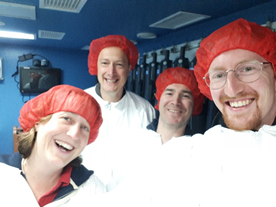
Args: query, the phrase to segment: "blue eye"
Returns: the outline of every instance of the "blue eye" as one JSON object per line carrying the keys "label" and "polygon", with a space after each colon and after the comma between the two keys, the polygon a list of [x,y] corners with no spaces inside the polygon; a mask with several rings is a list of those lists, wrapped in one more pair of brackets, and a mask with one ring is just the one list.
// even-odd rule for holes
{"label": "blue eye", "polygon": [[67,121],[70,121],[71,119],[71,118],[64,116],[62,118]]}
{"label": "blue eye", "polygon": [[247,65],[243,67],[238,69],[237,72],[240,74],[244,73],[249,74],[254,73],[256,71],[256,67],[255,67],[251,65]]}
{"label": "blue eye", "polygon": [[85,126],[80,127],[83,129],[84,129],[84,130],[89,132],[89,128]]}
{"label": "blue eye", "polygon": [[211,79],[219,79],[225,77],[225,73],[223,72],[218,72],[214,74],[212,74]]}

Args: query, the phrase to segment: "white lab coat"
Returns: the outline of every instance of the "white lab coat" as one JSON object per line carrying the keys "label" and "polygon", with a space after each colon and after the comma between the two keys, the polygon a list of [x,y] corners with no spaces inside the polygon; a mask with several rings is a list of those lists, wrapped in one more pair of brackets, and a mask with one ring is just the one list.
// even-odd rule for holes
{"label": "white lab coat", "polygon": [[141,167],[136,169],[136,173],[131,177],[126,179],[114,190],[106,194],[98,196],[94,201],[98,202],[98,207],[103,206],[117,205],[124,206],[177,207],[184,207],[182,206],[194,207],[276,207],[276,126],[264,126],[258,131],[247,131],[239,132],[228,129],[218,125],[207,131],[204,135],[198,134],[191,136],[193,137],[184,136],[180,138],[173,139],[154,152],[155,156],[151,156]]}
{"label": "white lab coat", "polygon": [[[1,206],[17,206],[40,207],[32,191],[25,178],[21,175],[21,171],[19,168],[8,165],[4,163],[0,163],[0,168],[1,174],[0,179],[1,189],[0,187],[1,202]],[[96,194],[100,194],[105,193],[105,189],[103,184],[95,175],[91,175],[89,179],[79,186],[77,186],[71,177],[70,184],[74,186],[74,190],[71,191],[57,200],[54,201],[46,205],[48,207],[55,207],[66,206],[71,203],[81,204],[84,196],[92,200]]]}
{"label": "white lab coat", "polygon": [[247,131],[239,132],[228,129],[219,125],[210,129],[203,135],[197,134],[191,137],[185,136],[173,139],[161,147],[154,157],[145,164],[141,171],[137,173],[137,181],[132,178],[133,189],[128,189],[133,195],[128,195],[129,203],[139,197],[144,199],[147,204],[152,207],[162,207],[168,206],[179,207],[183,206],[196,207],[264,207],[276,206],[276,126],[264,126],[258,131]]}
{"label": "white lab coat", "polygon": [[[98,178],[103,181],[106,186],[108,191],[116,187],[114,183],[118,183],[112,173],[112,166],[117,153],[123,148],[127,148],[127,144],[125,140],[124,132],[131,130],[135,130],[145,128],[155,117],[155,111],[149,102],[134,93],[127,91],[120,101],[113,103],[109,103],[101,98],[95,91],[96,85],[94,87],[84,90],[95,98],[101,107],[103,119],[103,123],[100,128],[98,137],[95,142],[86,147],[82,154],[83,158],[83,164],[89,169],[93,170]],[[113,183],[112,186],[108,186],[110,182]]]}
{"label": "white lab coat", "polygon": [[198,147],[198,152],[206,156],[203,160],[207,163],[206,168],[210,166],[214,172],[209,176],[210,186],[202,186],[203,191],[201,199],[201,206],[238,207],[245,207],[276,206],[276,126],[272,126],[264,125],[259,131],[245,131],[239,132],[228,129],[219,125],[212,128],[205,133],[202,141]]}

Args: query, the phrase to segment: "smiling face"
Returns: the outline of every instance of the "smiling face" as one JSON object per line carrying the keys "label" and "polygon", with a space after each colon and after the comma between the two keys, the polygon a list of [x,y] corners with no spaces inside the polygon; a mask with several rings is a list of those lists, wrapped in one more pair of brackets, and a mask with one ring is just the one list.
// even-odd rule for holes
{"label": "smiling face", "polygon": [[87,121],[81,116],[77,114],[69,112],[58,112],[53,114],[51,119],[45,123],[40,123],[36,125],[37,136],[36,139],[32,154],[37,157],[43,162],[48,163],[59,168],[63,168],[69,163],[77,157],[78,157],[85,147],[88,142],[90,127]]}
{"label": "smiling face", "polygon": [[[275,97],[276,86],[275,77],[272,65],[268,64],[269,65],[263,65],[263,70],[259,79],[251,83],[245,83],[241,81],[236,77],[234,72],[228,73],[227,82],[223,88],[216,90],[211,89],[211,94],[214,101],[219,110],[222,112],[225,123],[230,128],[236,130],[249,130],[253,129],[257,130],[265,124],[270,125],[272,124],[275,118],[276,110],[276,95]],[[227,70],[236,68],[239,63],[247,61],[256,60],[260,62],[268,62],[256,53],[240,49],[236,49],[225,52],[216,57],[211,64],[209,71],[218,69],[226,71]]]}
{"label": "smiling face", "polygon": [[[103,49],[100,53],[98,57],[97,67],[98,69],[98,75],[97,73],[98,80],[101,86],[100,89],[101,95],[104,100],[109,100],[113,102],[118,101],[121,99],[123,92],[123,88],[127,80],[129,74],[131,70],[131,65],[129,65],[128,58],[126,54],[121,48],[117,47],[109,47]],[[115,101],[114,99],[115,96]]]}
{"label": "smiling face", "polygon": [[173,127],[180,128],[184,127],[185,128],[188,121],[192,114],[193,110],[193,99],[192,94],[189,88],[186,86],[182,84],[170,84],[172,85],[168,85],[162,94],[160,98],[159,107],[160,116],[159,119],[159,123],[163,125],[167,125]]}

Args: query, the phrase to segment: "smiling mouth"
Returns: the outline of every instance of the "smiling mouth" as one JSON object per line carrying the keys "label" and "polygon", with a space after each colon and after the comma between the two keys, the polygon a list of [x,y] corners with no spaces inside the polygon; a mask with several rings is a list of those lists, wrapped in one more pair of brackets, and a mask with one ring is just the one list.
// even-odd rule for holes
{"label": "smiling mouth", "polygon": [[180,113],[182,111],[177,110],[169,109],[167,110],[173,113]]}
{"label": "smiling mouth", "polygon": [[251,99],[250,100],[236,101],[230,101],[228,102],[231,107],[236,108],[243,107],[248,105],[254,101]]}
{"label": "smiling mouth", "polygon": [[116,80],[114,80],[106,79],[107,82],[114,83],[118,81]]}
{"label": "smiling mouth", "polygon": [[66,150],[64,151],[69,151],[73,150],[73,146],[70,145],[66,143],[59,140],[55,140],[56,144],[59,148]]}

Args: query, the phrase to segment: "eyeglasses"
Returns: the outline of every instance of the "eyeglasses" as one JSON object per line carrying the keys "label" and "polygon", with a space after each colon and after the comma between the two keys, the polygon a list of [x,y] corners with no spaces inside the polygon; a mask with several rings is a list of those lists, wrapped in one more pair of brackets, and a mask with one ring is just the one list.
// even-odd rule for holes
{"label": "eyeglasses", "polygon": [[228,73],[232,71],[235,72],[235,76],[241,81],[246,83],[250,83],[256,81],[261,75],[264,63],[265,64],[270,64],[270,62],[260,62],[255,60],[253,61],[249,61],[238,64],[236,68],[234,69],[230,69],[226,71],[220,70],[212,70],[207,73],[206,74],[203,78],[208,86],[212,89],[215,90],[222,88],[226,83]]}

